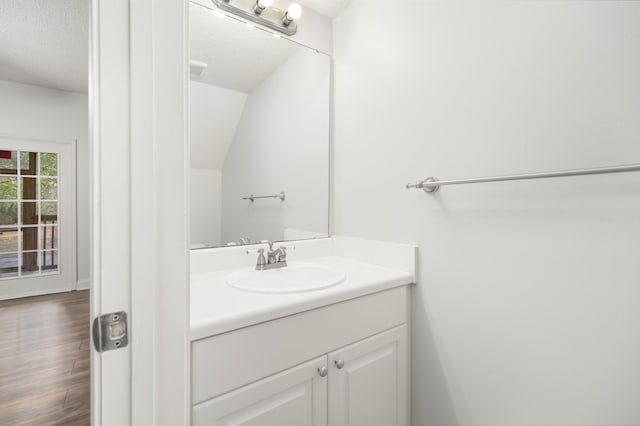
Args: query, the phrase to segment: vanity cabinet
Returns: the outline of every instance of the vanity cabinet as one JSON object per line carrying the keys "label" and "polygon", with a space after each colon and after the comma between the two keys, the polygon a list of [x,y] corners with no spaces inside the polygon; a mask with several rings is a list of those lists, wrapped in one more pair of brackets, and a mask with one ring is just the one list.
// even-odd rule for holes
{"label": "vanity cabinet", "polygon": [[192,425],[200,426],[408,426],[408,365],[407,288],[399,287],[207,338],[192,343],[192,390],[193,408]]}
{"label": "vanity cabinet", "polygon": [[406,403],[407,399],[406,326],[401,326],[329,354],[328,361],[330,368],[328,391],[328,426],[398,426],[407,424],[407,416]]}
{"label": "vanity cabinet", "polygon": [[226,394],[198,406],[193,411],[193,425],[200,426],[327,426],[327,380],[318,373],[318,369],[326,367],[326,357],[321,357]]}

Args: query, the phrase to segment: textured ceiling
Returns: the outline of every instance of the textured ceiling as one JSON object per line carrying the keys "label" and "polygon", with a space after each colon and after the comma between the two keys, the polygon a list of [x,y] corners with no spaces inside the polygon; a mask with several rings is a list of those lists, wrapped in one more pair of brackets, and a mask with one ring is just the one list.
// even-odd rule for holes
{"label": "textured ceiling", "polygon": [[0,0],[0,79],[77,92],[87,92],[88,78],[88,0]]}
{"label": "textured ceiling", "polygon": [[[88,0],[0,0],[0,79],[71,91],[86,92],[88,81]],[[250,69],[248,77],[236,76],[233,89],[246,91],[256,84],[273,69],[275,63],[291,54],[291,49],[283,39],[258,39],[258,29],[251,36],[245,27],[238,25],[236,43],[266,49],[252,58],[244,58],[243,73]],[[352,0],[297,0],[301,4],[327,16],[334,17]],[[202,58],[192,54],[192,58],[206,62],[212,65],[217,62],[205,53],[202,40],[215,36],[216,27],[209,32],[193,33],[192,46],[195,53],[202,54]],[[227,50],[235,54],[249,51],[239,46],[222,46],[218,43],[218,48]],[[206,83],[208,78],[218,78],[204,73],[200,80]],[[241,69],[232,67],[228,74],[237,73]],[[238,58],[238,63],[242,63],[242,58]]]}

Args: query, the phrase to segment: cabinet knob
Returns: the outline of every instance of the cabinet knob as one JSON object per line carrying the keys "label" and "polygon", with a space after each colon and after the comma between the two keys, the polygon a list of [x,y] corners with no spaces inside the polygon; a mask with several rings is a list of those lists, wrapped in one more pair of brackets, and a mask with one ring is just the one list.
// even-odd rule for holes
{"label": "cabinet knob", "polygon": [[344,360],[340,359],[339,359],[335,361],[335,364],[338,369],[342,369],[343,368],[345,364]]}
{"label": "cabinet knob", "polygon": [[318,367],[318,372],[321,378],[322,377],[326,377],[328,373],[328,369],[324,366],[323,366],[319,368]]}

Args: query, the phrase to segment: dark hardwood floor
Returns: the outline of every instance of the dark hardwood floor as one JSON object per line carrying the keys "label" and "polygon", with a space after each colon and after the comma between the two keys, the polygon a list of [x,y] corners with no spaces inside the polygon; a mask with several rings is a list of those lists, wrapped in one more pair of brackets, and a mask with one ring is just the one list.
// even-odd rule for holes
{"label": "dark hardwood floor", "polygon": [[32,425],[45,426],[51,425],[90,426],[90,369],[89,346],[89,290],[50,295],[31,297],[0,302],[0,426]]}

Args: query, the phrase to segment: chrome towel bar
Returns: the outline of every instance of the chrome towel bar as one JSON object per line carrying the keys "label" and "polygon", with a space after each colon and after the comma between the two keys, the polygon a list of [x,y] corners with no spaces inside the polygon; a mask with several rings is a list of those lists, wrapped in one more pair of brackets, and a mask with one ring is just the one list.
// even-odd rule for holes
{"label": "chrome towel bar", "polygon": [[441,181],[434,177],[430,177],[418,182],[406,185],[406,189],[422,189],[428,193],[436,193],[442,185],[452,185],[493,182],[521,180],[552,178],[591,175],[619,173],[640,171],[640,164],[635,164],[623,165],[595,168],[561,171],[511,175],[498,176],[452,180],[443,180]]}
{"label": "chrome towel bar", "polygon": [[281,193],[273,195],[258,196],[254,196],[252,193],[249,197],[244,197],[241,199],[245,200],[249,200],[252,202],[257,199],[275,198],[279,198],[281,201],[285,201],[286,196],[284,192],[281,192]]}

